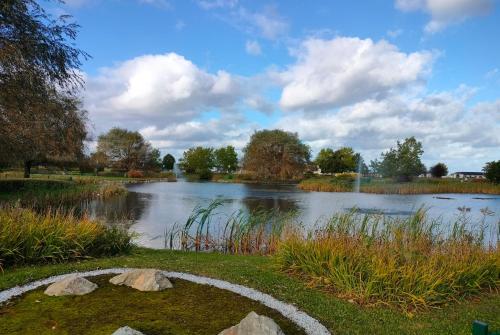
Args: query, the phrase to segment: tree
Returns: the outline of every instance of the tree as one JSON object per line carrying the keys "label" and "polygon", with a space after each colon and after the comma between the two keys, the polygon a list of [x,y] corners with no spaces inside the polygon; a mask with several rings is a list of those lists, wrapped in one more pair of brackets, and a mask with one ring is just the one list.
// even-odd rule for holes
{"label": "tree", "polygon": [[334,173],[334,152],[332,149],[328,148],[323,148],[325,149],[321,149],[316,158],[314,162],[320,169],[322,173]]}
{"label": "tree", "polygon": [[448,169],[445,163],[438,163],[437,164],[431,167],[429,171],[431,173],[432,177],[438,178],[442,178],[442,177],[447,175],[448,173]]}
{"label": "tree", "polygon": [[413,137],[405,139],[403,142],[397,141],[397,146],[388,150],[387,152],[381,154],[381,159],[372,161],[371,164],[372,169],[377,173],[385,177],[391,177],[396,178],[401,181],[409,181],[414,177],[424,173],[426,171],[425,167],[421,161],[421,157],[423,153],[422,144]]}
{"label": "tree", "polygon": [[167,154],[163,157],[162,164],[163,169],[168,170],[170,171],[174,169],[175,160],[174,156],[170,154]]}
{"label": "tree", "polygon": [[149,170],[160,170],[162,165],[161,157],[161,153],[159,149],[155,148],[153,148],[153,149],[146,153],[145,161],[144,165],[144,169]]}
{"label": "tree", "polygon": [[348,147],[344,147],[334,151],[329,148],[321,150],[316,158],[315,162],[323,173],[335,173],[352,172],[357,170],[357,159],[359,154],[355,154],[352,148]]}
{"label": "tree", "polygon": [[210,178],[212,169],[215,165],[214,154],[213,148],[207,148],[199,146],[200,147],[191,148],[184,152],[179,164],[180,168],[187,174],[196,174],[202,179],[206,179]]}
{"label": "tree", "polygon": [[496,183],[500,183],[500,160],[496,161],[492,161],[487,163],[486,164],[483,168],[483,170],[485,174],[486,179],[492,182]]}
{"label": "tree", "polygon": [[72,40],[76,39],[78,25],[68,22],[69,15],[54,19],[34,0],[9,0],[0,2],[0,161],[12,163],[23,162],[25,169],[25,177],[29,177],[31,166],[35,161],[49,158],[72,159],[81,154],[86,135],[85,124],[85,113],[79,109],[79,102],[75,94],[83,82],[78,70],[81,65],[81,59],[87,59],[89,55],[72,46]]}
{"label": "tree", "polygon": [[83,155],[85,141],[87,137],[86,120],[86,112],[80,108],[81,102],[73,96],[69,96],[53,90],[48,95],[40,98],[37,94],[24,93],[31,99],[17,102],[10,100],[16,97],[9,97],[9,108],[0,110],[0,153],[3,158],[1,160],[13,163],[22,162],[24,166],[24,177],[29,179],[33,163],[50,160],[55,161],[75,161]]}
{"label": "tree", "polygon": [[214,151],[215,166],[219,172],[227,173],[231,173],[237,170],[238,164],[238,159],[237,154],[233,146],[227,146],[218,149]]}
{"label": "tree", "polygon": [[310,148],[301,142],[297,134],[275,129],[277,130],[263,130],[254,133],[244,150],[243,169],[254,174],[259,178],[266,179],[288,180],[301,177],[305,171],[310,158]]}
{"label": "tree", "polygon": [[[147,168],[148,161],[150,161],[153,150],[149,142],[146,142],[141,134],[136,131],[131,131],[120,128],[113,128],[105,134],[99,136],[98,139],[97,151],[103,153],[107,158],[110,165],[116,169],[129,171],[134,169]],[[158,160],[159,158],[159,151],[158,153]]]}

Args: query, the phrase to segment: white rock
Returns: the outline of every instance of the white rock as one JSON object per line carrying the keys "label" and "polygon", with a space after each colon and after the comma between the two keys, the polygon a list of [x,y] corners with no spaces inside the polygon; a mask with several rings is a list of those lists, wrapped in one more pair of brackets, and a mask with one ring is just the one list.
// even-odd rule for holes
{"label": "white rock", "polygon": [[110,283],[117,285],[126,285],[141,291],[159,291],[163,290],[167,288],[172,288],[173,286],[169,279],[164,275],[162,271],[157,270],[153,269],[138,269],[121,274],[110,279]]}
{"label": "white rock", "polygon": [[52,284],[45,290],[44,294],[51,296],[79,295],[84,295],[89,293],[95,290],[98,286],[84,278],[76,275],[73,275]]}
{"label": "white rock", "polygon": [[122,327],[116,330],[112,335],[144,335],[144,334],[127,326],[123,327]]}
{"label": "white rock", "polygon": [[261,316],[252,311],[238,324],[219,333],[219,335],[285,335],[281,329],[272,319],[265,316]]}

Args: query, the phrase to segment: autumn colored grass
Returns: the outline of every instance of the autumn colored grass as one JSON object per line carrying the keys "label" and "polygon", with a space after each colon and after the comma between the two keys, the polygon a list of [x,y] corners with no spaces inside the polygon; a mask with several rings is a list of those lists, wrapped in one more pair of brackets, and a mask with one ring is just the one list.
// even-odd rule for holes
{"label": "autumn colored grass", "polygon": [[275,256],[276,262],[283,271],[299,277],[309,284],[360,304],[380,304],[399,308],[409,313],[417,310],[441,306],[488,292],[497,292],[500,288],[500,256],[499,243],[500,223],[496,230],[485,229],[487,212],[482,221],[473,223],[465,215],[454,222],[444,222],[428,218],[423,208],[408,217],[395,217],[372,214],[361,214],[355,211],[335,214],[315,230],[306,230],[294,214],[285,214],[273,211],[236,212],[224,218],[219,215],[217,223],[220,229],[214,229],[214,217],[223,202],[216,200],[206,207],[196,207],[185,224],[166,233],[166,246],[172,248],[179,247],[183,250],[206,251],[216,251],[233,254],[261,254]]}
{"label": "autumn colored grass", "polygon": [[475,232],[468,231],[464,220],[449,224],[452,229],[445,234],[443,222],[428,219],[423,209],[408,218],[394,218],[377,215],[361,215],[355,212],[334,215],[325,227],[305,235],[301,233],[288,235],[279,246],[276,259],[282,270],[302,278],[311,285],[330,291],[340,297],[363,304],[379,304],[395,306],[409,313],[424,308],[437,307],[486,292],[497,292],[500,288],[500,251],[498,247],[498,231],[489,244],[485,246],[484,231],[480,228]]}
{"label": "autumn colored grass", "polygon": [[54,263],[91,257],[115,255],[129,251],[132,246],[130,234],[119,228],[108,228],[101,223],[84,216],[75,216],[70,212],[47,209],[43,214],[34,210],[7,205],[0,208],[0,269],[21,264],[46,263]]}
{"label": "autumn colored grass", "polygon": [[[496,184],[485,181],[463,181],[443,178],[439,179],[415,179],[413,182],[399,183],[386,179],[375,179],[363,178],[360,187],[360,191],[364,193],[389,194],[429,194],[452,193],[489,194],[500,194],[500,184]],[[317,177],[306,179],[300,182],[298,186],[301,189],[307,191],[334,192],[352,192],[354,188],[354,180],[345,179],[323,176],[325,177]]]}

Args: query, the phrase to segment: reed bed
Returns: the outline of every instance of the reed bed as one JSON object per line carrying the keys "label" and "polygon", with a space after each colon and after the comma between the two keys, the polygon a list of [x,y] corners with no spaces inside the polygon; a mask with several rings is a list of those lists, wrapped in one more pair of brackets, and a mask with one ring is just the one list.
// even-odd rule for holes
{"label": "reed bed", "polygon": [[[429,194],[452,193],[489,194],[500,194],[500,184],[496,184],[484,181],[461,181],[446,179],[429,179],[415,180],[411,182],[401,183],[394,182],[390,180],[362,180],[360,187],[360,191],[364,193],[387,194]],[[334,177],[330,178],[323,177],[321,178],[313,178],[304,180],[297,186],[301,189],[307,191],[334,192],[352,192],[354,187],[354,181],[340,180]]]}
{"label": "reed bed", "polygon": [[[249,213],[241,211],[236,211],[229,215],[222,215],[217,211],[223,204],[223,200],[215,200],[206,207],[197,206],[182,226],[176,225],[165,232],[165,247],[172,249],[179,248],[183,250],[206,251],[217,251],[234,254],[272,254],[276,252],[279,243],[285,235],[298,228],[299,224],[296,219],[296,213],[291,212],[285,213],[278,211],[257,210]],[[215,217],[220,217],[216,222]]]}
{"label": "reed bed", "polygon": [[42,208],[51,207],[58,207],[64,205],[73,205],[79,201],[97,198],[104,199],[128,193],[122,183],[112,182],[106,182],[90,179],[60,180],[46,179],[48,180],[36,179],[0,179],[0,202],[14,203],[17,202],[24,206],[30,206]]}
{"label": "reed bed", "polygon": [[489,214],[485,210],[483,219],[474,223],[464,214],[451,223],[428,218],[424,208],[407,217],[394,217],[377,214],[362,214],[354,210],[348,213],[339,213],[318,223],[314,230],[306,230],[295,214],[260,210],[247,213],[238,211],[226,216],[218,212],[224,202],[216,200],[206,207],[196,207],[184,225],[175,227],[165,233],[165,247],[199,251],[215,251],[234,254],[259,254],[272,256],[281,270],[302,279],[309,285],[323,289],[349,301],[361,304],[381,304],[399,308],[410,315],[420,309],[437,307],[487,292],[497,292],[500,288],[500,252],[499,247],[500,221],[493,231],[486,229],[486,218]]}
{"label": "reed bed", "polygon": [[108,228],[100,222],[84,216],[79,216],[67,211],[61,211],[48,209],[43,214],[37,211],[16,206],[2,206],[0,210],[0,269],[16,265],[40,263],[54,263],[92,257],[109,256],[127,252],[132,248],[131,235],[123,229],[116,227]]}
{"label": "reed bed", "polygon": [[[308,234],[290,234],[279,244],[276,259],[282,270],[302,278],[312,286],[319,287],[332,292],[338,296],[362,304],[383,304],[399,308],[410,314],[419,309],[441,306],[448,303],[461,300],[485,292],[498,292],[500,285],[500,252],[498,248],[498,231],[494,240],[485,246],[484,228],[473,232],[467,228],[468,224],[467,220],[459,220],[451,225],[451,230],[443,232],[443,222],[428,219],[422,208],[415,214],[407,218],[398,218],[375,215],[361,215],[355,212],[334,215],[324,227]],[[484,221],[479,223],[480,228]]]}

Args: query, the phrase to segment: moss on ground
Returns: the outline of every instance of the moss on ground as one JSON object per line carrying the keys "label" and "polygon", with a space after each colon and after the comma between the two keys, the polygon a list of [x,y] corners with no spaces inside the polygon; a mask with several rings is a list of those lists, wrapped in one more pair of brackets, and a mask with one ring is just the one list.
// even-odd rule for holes
{"label": "moss on ground", "polygon": [[75,334],[109,335],[122,326],[127,325],[148,335],[185,335],[198,334],[216,335],[221,331],[237,323],[251,311],[270,317],[276,321],[287,335],[304,334],[297,326],[277,312],[259,303],[231,292],[209,286],[196,284],[182,280],[172,280],[175,288],[157,292],[141,292],[125,286],[116,286],[109,283],[110,275],[87,278],[100,287],[88,295],[80,296],[48,297],[43,292],[45,288],[38,289],[13,300],[8,304],[0,308],[0,334]]}

